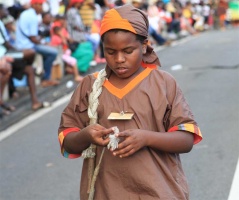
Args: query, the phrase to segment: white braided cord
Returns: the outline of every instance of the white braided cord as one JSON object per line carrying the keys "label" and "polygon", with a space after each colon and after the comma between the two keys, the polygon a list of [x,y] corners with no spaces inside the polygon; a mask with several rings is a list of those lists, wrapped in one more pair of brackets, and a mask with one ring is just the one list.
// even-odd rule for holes
{"label": "white braided cord", "polygon": [[[97,112],[97,108],[99,104],[99,102],[98,98],[100,95],[102,91],[102,85],[103,85],[107,75],[105,69],[102,69],[99,73],[92,87],[92,91],[89,96],[88,117],[89,115],[90,120],[90,124],[94,124],[97,123],[97,119],[98,117]],[[95,152],[92,150],[95,150],[95,147],[92,143],[87,149],[82,152],[82,156],[84,159],[88,158],[92,158],[95,156]]]}

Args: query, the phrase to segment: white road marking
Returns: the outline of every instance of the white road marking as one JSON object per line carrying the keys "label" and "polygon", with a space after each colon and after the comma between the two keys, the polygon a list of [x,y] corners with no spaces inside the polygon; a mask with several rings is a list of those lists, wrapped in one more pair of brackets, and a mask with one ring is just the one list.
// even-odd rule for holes
{"label": "white road marking", "polygon": [[171,66],[171,70],[174,71],[182,70],[183,68],[184,67],[180,64],[175,65]]}
{"label": "white road marking", "polygon": [[239,200],[239,158],[238,160],[235,172],[233,179],[233,180],[230,191],[229,195],[228,200]]}
{"label": "white road marking", "polygon": [[69,101],[72,94],[72,91],[71,93],[59,99],[52,103],[52,104],[49,108],[45,108],[41,110],[39,110],[29,116],[28,116],[20,121],[11,126],[5,130],[1,131],[0,134],[0,142],[7,138],[8,137],[16,133],[17,133],[17,131],[35,120],[49,112],[61,105]]}

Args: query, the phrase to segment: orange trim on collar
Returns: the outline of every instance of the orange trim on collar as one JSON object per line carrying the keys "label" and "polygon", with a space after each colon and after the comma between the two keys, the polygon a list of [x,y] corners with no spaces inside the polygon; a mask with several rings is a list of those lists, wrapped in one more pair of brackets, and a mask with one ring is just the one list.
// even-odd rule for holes
{"label": "orange trim on collar", "polygon": [[146,68],[157,69],[157,65],[153,64],[149,64],[147,63],[141,62],[142,67]]}
{"label": "orange trim on collar", "polygon": [[133,89],[145,78],[148,76],[153,69],[149,68],[147,68],[138,75],[124,87],[125,88],[120,89],[111,84],[108,80],[106,80],[103,86],[111,93],[120,99],[121,99]]}

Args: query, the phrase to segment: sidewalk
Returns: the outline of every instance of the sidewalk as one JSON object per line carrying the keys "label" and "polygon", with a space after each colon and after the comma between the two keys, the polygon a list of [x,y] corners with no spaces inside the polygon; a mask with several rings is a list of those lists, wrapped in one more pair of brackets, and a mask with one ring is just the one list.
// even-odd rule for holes
{"label": "sidewalk", "polygon": [[[37,112],[31,109],[31,103],[29,91],[27,87],[23,87],[25,88],[19,88],[18,90],[19,94],[19,98],[15,99],[10,99],[7,103],[15,106],[16,110],[9,115],[8,116],[4,116],[0,121],[0,132],[5,130],[12,125],[35,112]],[[42,88],[41,85],[37,86],[37,94],[40,101],[44,101],[53,102],[62,97],[70,93],[75,89],[77,85],[74,81],[73,75],[64,75],[58,86],[54,86],[46,88]],[[84,74],[84,76],[95,72],[101,70],[104,66],[104,64],[99,64],[96,66],[92,66],[87,73]]]}

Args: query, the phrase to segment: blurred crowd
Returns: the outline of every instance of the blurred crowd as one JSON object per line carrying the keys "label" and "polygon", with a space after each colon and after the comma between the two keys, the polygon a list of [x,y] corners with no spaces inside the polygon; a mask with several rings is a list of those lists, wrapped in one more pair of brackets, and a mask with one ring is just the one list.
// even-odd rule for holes
{"label": "blurred crowd", "polygon": [[[72,74],[76,82],[80,82],[84,73],[99,63],[106,63],[104,55],[99,33],[101,20],[105,12],[109,9],[128,3],[132,4],[136,7],[143,10],[148,14],[149,24],[149,37],[151,44],[155,46],[162,45],[170,45],[172,41],[189,35],[193,35],[212,28],[215,19],[215,15],[217,15],[221,29],[225,29],[226,25],[230,20],[229,3],[234,1],[220,0],[216,1],[208,0],[17,0],[0,0],[0,63],[0,77],[1,81],[0,90],[0,117],[7,115],[16,109],[15,107],[5,103],[3,99],[3,93],[6,85],[8,85],[8,92],[9,98],[18,98],[17,86],[25,84],[29,89],[31,97],[33,110],[37,110],[50,104],[38,101],[36,89],[36,76],[40,77],[40,86],[47,87],[58,85],[62,77],[66,74]],[[238,16],[234,13],[235,18],[237,22]]]}

